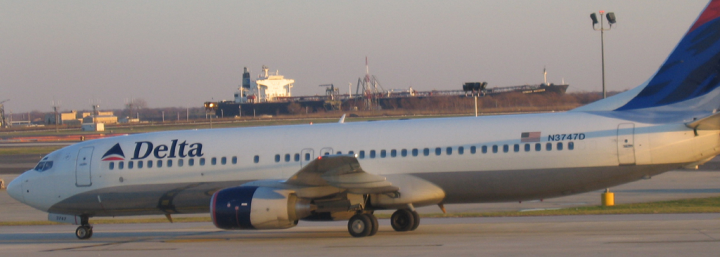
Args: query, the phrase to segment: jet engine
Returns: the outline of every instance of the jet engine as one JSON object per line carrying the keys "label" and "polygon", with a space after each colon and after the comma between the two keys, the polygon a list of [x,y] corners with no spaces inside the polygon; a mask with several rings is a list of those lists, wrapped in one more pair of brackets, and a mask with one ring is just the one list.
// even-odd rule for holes
{"label": "jet engine", "polygon": [[295,226],[299,220],[310,215],[312,210],[310,200],[299,198],[290,190],[263,187],[249,186],[239,186],[230,188],[223,189],[213,194],[211,202],[210,209],[214,225],[219,228],[224,229],[276,229],[289,228]]}

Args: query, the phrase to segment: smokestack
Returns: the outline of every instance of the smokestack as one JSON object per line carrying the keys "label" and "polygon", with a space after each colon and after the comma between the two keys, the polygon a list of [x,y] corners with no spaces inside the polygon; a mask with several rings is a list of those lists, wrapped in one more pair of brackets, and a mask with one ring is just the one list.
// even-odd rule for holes
{"label": "smokestack", "polygon": [[251,85],[250,80],[250,74],[247,68],[248,67],[244,67],[244,70],[242,78],[242,87],[246,89],[250,89]]}

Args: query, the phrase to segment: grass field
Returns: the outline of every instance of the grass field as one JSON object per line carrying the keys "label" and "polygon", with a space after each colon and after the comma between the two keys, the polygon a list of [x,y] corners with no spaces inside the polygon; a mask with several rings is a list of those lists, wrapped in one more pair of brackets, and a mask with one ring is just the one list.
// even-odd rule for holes
{"label": "grass field", "polygon": [[[551,216],[574,215],[602,215],[625,214],[696,213],[716,213],[720,212],[720,197],[689,199],[644,203],[624,204],[609,207],[597,206],[591,206],[550,210],[524,211],[480,212],[465,213],[433,214],[421,214],[421,217],[429,218],[456,217],[509,217],[532,216]],[[136,219],[128,218],[100,218],[92,219],[92,224],[119,224],[142,223],[152,223],[169,222],[166,218],[157,218]],[[43,225],[63,224],[49,221],[19,221],[17,222],[0,222],[0,226]],[[174,217],[173,222],[211,222],[211,218],[209,217]],[[389,218],[390,214],[378,214],[377,218]]]}

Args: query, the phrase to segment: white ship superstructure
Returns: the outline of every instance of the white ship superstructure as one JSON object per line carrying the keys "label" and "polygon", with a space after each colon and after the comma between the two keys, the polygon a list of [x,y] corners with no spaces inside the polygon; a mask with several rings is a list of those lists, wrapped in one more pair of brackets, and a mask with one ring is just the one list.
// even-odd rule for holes
{"label": "white ship superstructure", "polygon": [[248,69],[244,67],[243,82],[235,96],[235,103],[242,103],[253,102],[257,103],[262,102],[270,102],[277,101],[279,97],[291,97],[291,89],[294,83],[294,79],[287,79],[276,71],[274,75],[268,72],[268,67],[263,65],[262,68],[262,72],[255,81],[250,80],[250,75]]}

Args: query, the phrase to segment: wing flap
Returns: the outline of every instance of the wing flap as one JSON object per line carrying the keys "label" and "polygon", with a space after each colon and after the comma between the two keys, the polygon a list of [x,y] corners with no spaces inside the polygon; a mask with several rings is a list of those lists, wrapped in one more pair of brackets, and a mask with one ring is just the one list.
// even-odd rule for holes
{"label": "wing flap", "polygon": [[353,155],[335,155],[333,156],[321,156],[309,163],[284,183],[296,186],[314,187],[321,186],[331,186],[347,190],[352,193],[379,193],[394,192],[400,189],[392,185],[385,177],[365,172],[360,166],[357,158]]}

